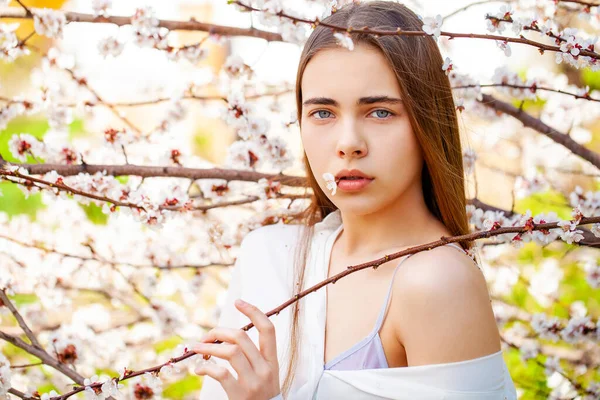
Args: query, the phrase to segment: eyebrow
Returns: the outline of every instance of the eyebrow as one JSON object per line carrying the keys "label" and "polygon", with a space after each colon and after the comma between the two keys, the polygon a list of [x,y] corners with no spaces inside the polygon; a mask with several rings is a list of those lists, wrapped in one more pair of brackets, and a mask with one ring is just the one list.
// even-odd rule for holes
{"label": "eyebrow", "polygon": [[[402,103],[402,99],[386,96],[370,96],[366,97],[363,97],[358,100],[356,104],[359,105],[365,105],[378,103],[382,103],[395,104]],[[312,105],[328,105],[332,106],[339,107],[339,103],[335,100],[330,98],[324,97],[314,97],[316,98],[311,98],[303,102],[303,106]]]}

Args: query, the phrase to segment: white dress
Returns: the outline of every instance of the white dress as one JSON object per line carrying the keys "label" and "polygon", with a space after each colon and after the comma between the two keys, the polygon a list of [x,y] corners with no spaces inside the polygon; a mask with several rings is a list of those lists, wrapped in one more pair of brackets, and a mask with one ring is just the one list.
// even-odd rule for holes
{"label": "white dress", "polygon": [[[300,300],[302,320],[300,356],[293,384],[287,400],[323,400],[327,399],[370,400],[382,399],[413,400],[445,399],[516,400],[516,391],[502,355],[502,351],[482,357],[459,362],[394,368],[365,369],[348,371],[324,369],[324,354],[326,295],[324,287]],[[218,323],[219,326],[240,328],[251,321],[236,309],[233,303],[237,297],[255,305],[265,313],[292,297],[293,260],[296,241],[301,231],[299,226],[279,224],[259,228],[248,234],[242,242]],[[315,225],[313,241],[306,269],[307,288],[327,278],[327,269],[334,240],[342,228],[341,214],[339,210],[330,214],[321,222]],[[280,384],[284,381],[289,336],[290,306],[270,318],[275,327],[280,371]],[[201,400],[225,400],[227,396],[219,383],[206,375],[200,395]],[[226,366],[236,378],[236,372],[227,361],[214,357],[215,362]],[[247,333],[258,347],[257,330],[253,328]]]}

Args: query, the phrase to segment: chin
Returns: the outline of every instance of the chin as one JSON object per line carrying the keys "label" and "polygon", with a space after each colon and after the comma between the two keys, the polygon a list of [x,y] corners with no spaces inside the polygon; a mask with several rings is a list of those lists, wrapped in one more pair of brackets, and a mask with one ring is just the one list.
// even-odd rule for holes
{"label": "chin", "polygon": [[332,201],[343,213],[349,213],[355,215],[367,215],[375,212],[384,207],[384,203],[376,200],[369,196],[362,196],[358,194],[350,194],[344,193],[344,198],[336,196],[341,193],[337,192]]}

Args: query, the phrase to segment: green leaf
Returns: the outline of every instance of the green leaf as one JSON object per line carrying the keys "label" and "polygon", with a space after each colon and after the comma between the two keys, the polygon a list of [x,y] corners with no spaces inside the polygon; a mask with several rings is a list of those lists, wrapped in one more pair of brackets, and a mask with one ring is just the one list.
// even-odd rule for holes
{"label": "green leaf", "polygon": [[596,316],[600,315],[600,289],[592,288],[586,278],[586,274],[582,266],[575,263],[571,263],[564,267],[565,274],[561,282],[560,294],[559,298],[561,303],[566,304],[571,304],[576,301],[582,301],[588,309],[588,313],[592,316]]}
{"label": "green leaf", "polygon": [[84,211],[88,219],[93,223],[97,225],[106,225],[108,221],[109,215],[102,213],[102,207],[92,203],[86,205],[79,203],[79,205]]}
{"label": "green leaf", "polygon": [[[512,105],[517,108],[522,108],[523,111],[534,114],[542,110],[547,101],[548,100],[537,98],[535,100],[531,100],[527,99],[525,100],[517,99],[512,99],[511,102]],[[523,105],[521,106],[521,102]]]}
{"label": "green leaf", "polygon": [[128,176],[117,176],[114,178],[122,184],[126,184],[128,181],[130,177]]}
{"label": "green leaf", "polygon": [[560,219],[570,219],[572,208],[568,203],[567,199],[559,192],[551,190],[548,190],[544,192],[535,193],[530,196],[520,199],[515,202],[515,211],[519,213],[525,213],[529,208],[534,216],[541,213],[555,212]]}
{"label": "green leaf", "polygon": [[182,338],[178,336],[173,336],[171,337],[166,339],[155,343],[153,346],[156,353],[160,353],[169,350],[174,349],[180,344],[184,341]]}
{"label": "green leaf", "polygon": [[17,308],[18,308],[24,305],[31,304],[35,303],[39,301],[39,297],[35,294],[31,293],[32,294],[22,294],[18,293],[13,296],[10,296],[10,298],[14,303]]}
{"label": "green leaf", "polygon": [[50,383],[46,383],[38,387],[37,390],[42,396],[44,393],[48,393],[54,390],[58,393],[60,393],[60,392],[57,387]]}
{"label": "green leaf", "polygon": [[217,160],[215,156],[214,145],[214,135],[211,131],[207,130],[200,129],[194,134],[193,139],[193,153],[199,156],[212,162],[216,162]]}
{"label": "green leaf", "polygon": [[531,359],[523,363],[518,349],[511,348],[504,351],[503,354],[507,367],[514,382],[517,388],[522,388],[524,392],[520,399],[531,400],[535,400],[543,398],[547,398],[551,391],[546,384],[546,376],[544,372],[544,368]]}
{"label": "green leaf", "polygon": [[16,184],[9,182],[0,182],[0,191],[2,192],[2,196],[0,196],[0,211],[4,212],[11,216],[23,214],[29,215],[32,220],[34,221],[38,210],[45,208],[45,206],[42,202],[40,193],[29,195],[26,199],[24,193],[18,188]]}
{"label": "green leaf", "polygon": [[180,380],[174,383],[169,386],[163,391],[163,395],[168,398],[175,399],[181,399],[187,396],[191,393],[200,390],[202,386],[202,377],[193,375],[188,375]]}
{"label": "green leaf", "polygon": [[583,83],[584,87],[586,85],[590,87],[590,90],[600,90],[600,72],[596,71],[593,71],[589,69],[583,69],[581,72],[581,76]]}
{"label": "green leaf", "polygon": [[[17,163],[22,162],[11,155],[8,147],[8,143],[12,136],[15,134],[27,133],[41,140],[50,128],[47,119],[31,117],[19,117],[10,121],[4,130],[0,131],[0,155],[7,161]],[[85,134],[84,127],[84,121],[81,119],[75,119],[69,126],[69,137],[70,139],[81,136]],[[36,161],[32,157],[28,157],[26,163],[35,163]]]}

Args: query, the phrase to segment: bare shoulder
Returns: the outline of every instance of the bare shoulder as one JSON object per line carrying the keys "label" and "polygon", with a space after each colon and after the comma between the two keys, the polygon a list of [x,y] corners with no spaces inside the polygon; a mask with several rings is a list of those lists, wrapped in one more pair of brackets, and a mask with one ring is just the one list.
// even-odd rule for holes
{"label": "bare shoulder", "polygon": [[394,312],[392,319],[398,339],[405,348],[409,366],[463,361],[488,355],[500,351],[500,338],[490,301],[489,293],[484,275],[471,258],[461,250],[451,246],[443,246],[415,254],[405,260],[395,276],[392,305]]}

